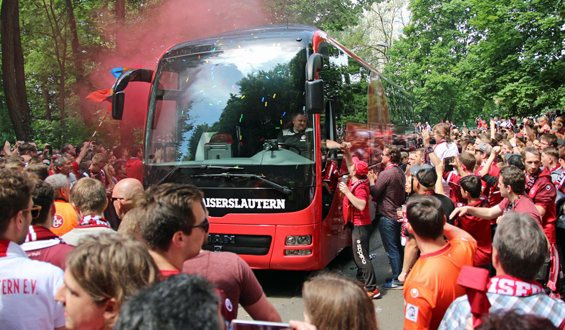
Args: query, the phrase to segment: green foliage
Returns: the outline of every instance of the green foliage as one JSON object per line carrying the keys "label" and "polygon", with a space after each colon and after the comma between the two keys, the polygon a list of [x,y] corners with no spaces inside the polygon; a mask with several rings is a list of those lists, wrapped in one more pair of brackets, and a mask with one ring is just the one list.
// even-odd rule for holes
{"label": "green foliage", "polygon": [[538,114],[544,110],[563,106],[564,61],[563,6],[560,1],[517,1],[475,0],[471,1],[451,0],[436,1],[432,0],[412,0],[411,7],[414,21],[404,30],[405,36],[390,50],[396,78],[416,99],[415,113],[423,121],[427,120],[434,122],[444,119],[459,121],[472,118],[478,115],[488,116],[493,115],[509,116]]}
{"label": "green foliage", "polygon": [[272,15],[272,19],[274,23],[296,23],[319,27],[325,30],[332,30],[341,31],[346,29],[347,27],[356,25],[364,7],[368,8],[375,0],[363,0],[359,1],[345,0],[319,0],[315,1],[297,0],[268,0],[264,2],[266,10]]}

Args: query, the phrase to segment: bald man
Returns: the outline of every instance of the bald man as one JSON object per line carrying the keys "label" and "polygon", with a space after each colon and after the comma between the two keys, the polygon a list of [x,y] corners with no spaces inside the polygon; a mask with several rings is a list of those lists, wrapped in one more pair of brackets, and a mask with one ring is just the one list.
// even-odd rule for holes
{"label": "bald man", "polygon": [[117,214],[120,219],[122,219],[128,211],[135,207],[135,200],[134,196],[138,193],[144,191],[142,183],[139,180],[131,178],[126,178],[119,181],[115,186],[112,193],[112,201]]}

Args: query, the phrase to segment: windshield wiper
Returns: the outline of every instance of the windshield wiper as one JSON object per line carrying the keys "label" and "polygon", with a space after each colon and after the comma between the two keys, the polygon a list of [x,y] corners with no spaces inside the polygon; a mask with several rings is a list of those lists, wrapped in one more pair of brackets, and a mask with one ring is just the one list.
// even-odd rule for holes
{"label": "windshield wiper", "polygon": [[245,169],[242,167],[226,166],[204,165],[199,165],[183,166],[183,164],[178,164],[170,171],[160,180],[157,183],[157,185],[161,184],[173,174],[176,173],[179,168],[198,169],[216,169],[227,170],[234,169],[241,170]]}
{"label": "windshield wiper", "polygon": [[282,186],[276,183],[266,179],[262,176],[255,174],[241,174],[225,173],[220,174],[207,174],[195,175],[191,175],[191,177],[200,177],[204,178],[209,177],[213,177],[236,178],[251,178],[260,180],[274,188],[276,190],[286,195],[292,195],[292,190],[285,186]]}

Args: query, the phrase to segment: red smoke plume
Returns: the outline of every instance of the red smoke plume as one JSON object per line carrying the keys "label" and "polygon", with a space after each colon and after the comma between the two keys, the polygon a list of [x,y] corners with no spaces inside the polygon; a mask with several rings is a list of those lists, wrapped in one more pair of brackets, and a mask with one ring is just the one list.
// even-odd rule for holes
{"label": "red smoke plume", "polygon": [[[96,67],[90,72],[88,79],[94,88],[87,93],[100,89],[110,88],[115,81],[109,70],[115,67],[125,67],[139,66],[154,70],[161,54],[171,46],[183,42],[211,36],[223,32],[252,26],[269,24],[270,22],[262,7],[262,0],[204,0],[200,1],[188,0],[164,0],[160,5],[147,8],[135,25],[129,18],[126,28],[120,24],[105,28],[104,34],[107,41],[115,40],[116,46],[115,51],[101,52],[95,56]],[[131,143],[131,130],[135,127],[142,127],[144,123],[149,84],[143,83],[132,83],[126,90],[126,107],[121,125],[122,131],[122,143]],[[97,105],[87,101],[91,107],[97,108]]]}

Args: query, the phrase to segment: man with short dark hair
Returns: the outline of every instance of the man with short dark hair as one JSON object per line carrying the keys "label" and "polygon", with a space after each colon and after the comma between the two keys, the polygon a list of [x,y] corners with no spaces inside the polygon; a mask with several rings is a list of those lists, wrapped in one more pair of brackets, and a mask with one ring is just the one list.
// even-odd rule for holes
{"label": "man with short dark hair", "polygon": [[542,226],[542,218],[531,199],[526,195],[524,195],[525,181],[525,173],[514,166],[510,165],[505,167],[501,170],[498,184],[503,200],[496,206],[488,208],[469,206],[458,207],[450,214],[450,219],[463,216],[467,214],[483,219],[495,219],[505,214],[510,211],[515,211],[521,213],[527,213],[533,218]]}
{"label": "man with short dark hair", "polygon": [[74,247],[65,243],[54,233],[50,229],[52,225],[55,213],[54,196],[54,191],[50,184],[41,181],[37,181],[32,191],[32,197],[34,205],[42,207],[40,211],[36,213],[37,217],[33,219],[25,242],[21,246],[30,259],[48,262],[64,270],[65,268],[65,261],[66,255],[74,249]]}
{"label": "man with short dark hair", "polygon": [[21,156],[26,164],[34,157],[37,156],[37,148],[34,144],[27,142],[22,144],[21,144],[18,149],[19,156]]}
{"label": "man with short dark hair", "polygon": [[65,242],[76,247],[80,242],[81,238],[85,236],[95,236],[103,232],[114,233],[109,222],[103,217],[104,211],[107,205],[108,201],[105,188],[101,181],[90,178],[83,178],[76,183],[71,190],[70,195],[70,202],[76,211],[80,219],[77,226],[62,237]]}
{"label": "man with short dark hair", "polygon": [[[491,226],[489,221],[468,214],[456,220],[456,225],[470,234],[477,242],[477,252],[474,258],[474,266],[483,266],[483,268],[487,268],[491,261],[492,245],[492,239]],[[483,207],[487,208],[489,205],[486,199],[481,198],[481,179],[475,175],[468,175],[459,180],[461,195],[466,199],[466,203],[468,206],[479,207]]]}
{"label": "man with short dark hair", "polygon": [[539,141],[540,139],[540,146],[542,150],[548,147],[552,147],[556,148],[558,145],[557,140],[558,140],[556,135],[551,133],[544,133],[544,134],[540,136]]}
{"label": "man with short dark hair", "polygon": [[91,163],[88,169],[82,173],[82,177],[90,178],[100,180],[103,184],[105,188],[108,184],[104,170],[103,170],[106,165],[108,161],[105,155],[101,153],[96,153],[92,158]]}
{"label": "man with short dark hair", "polygon": [[166,277],[180,273],[186,260],[197,255],[202,247],[206,242],[208,237],[209,224],[205,208],[202,202],[203,194],[199,189],[192,185],[167,183],[149,188],[144,199],[140,200],[137,207],[141,210],[145,218],[140,229],[140,235],[150,252],[163,276]]}
{"label": "man with short dark hair", "polygon": [[522,153],[526,169],[526,185],[525,192],[533,201],[542,218],[542,227],[550,243],[550,270],[549,279],[546,286],[552,291],[552,296],[559,297],[557,284],[559,277],[560,266],[559,257],[556,244],[556,234],[555,223],[557,219],[555,202],[557,194],[555,185],[553,184],[549,168],[540,169],[541,157],[540,153],[537,149],[530,147],[526,147]]}
{"label": "man with short dark hair", "polygon": [[148,288],[134,295],[124,304],[114,330],[163,330],[196,329],[218,330],[224,329],[224,325],[218,313],[219,301],[212,285],[202,277],[180,274],[169,278]]}
{"label": "man with short dark hair", "polygon": [[[456,298],[465,294],[465,289],[457,284],[457,279],[463,265],[472,266],[477,247],[475,240],[467,232],[446,223],[446,217],[439,200],[430,196],[412,196],[409,201],[407,207],[408,231],[413,234],[421,253],[420,257],[413,267],[404,284],[405,312],[404,323],[404,329],[436,329],[439,325],[447,308]],[[447,244],[443,236],[448,238]]]}
{"label": "man with short dark hair", "polygon": [[280,145],[285,145],[290,146],[289,150],[294,151],[295,147],[299,151],[301,156],[309,158],[308,152],[309,153],[312,147],[308,145],[313,142],[313,129],[307,127],[308,123],[308,119],[306,115],[300,112],[292,114],[292,122],[293,126],[290,128],[280,130],[277,140]]}
{"label": "man with short dark hair", "polygon": [[[203,194],[197,187],[187,184],[166,183],[158,186],[152,186],[145,194],[145,198],[141,199],[136,208],[141,217],[139,232],[140,237],[147,247],[161,273],[161,278],[167,278],[173,275],[178,275],[182,270],[185,261],[198,255],[202,247],[207,241],[210,224],[208,220],[207,211],[203,203]],[[230,320],[234,318],[236,313],[230,300],[222,300],[222,313],[226,319]]]}
{"label": "man with short dark hair", "polygon": [[55,293],[63,283],[63,271],[59,268],[48,263],[29,259],[25,252],[20,246],[25,240],[28,234],[33,215],[40,211],[40,207],[33,205],[31,194],[33,184],[26,173],[11,171],[0,171],[0,281],[2,285],[0,309],[0,324],[2,329],[35,329],[42,330],[65,329],[65,319],[62,305],[54,301]]}
{"label": "man with short dark hair", "polygon": [[405,190],[406,178],[404,172],[398,166],[400,159],[400,151],[394,146],[388,145],[383,149],[382,162],[385,168],[378,176],[371,171],[369,172],[368,176],[370,184],[370,192],[372,197],[377,200],[377,207],[375,220],[378,225],[384,248],[387,253],[392,271],[392,280],[383,284],[383,288],[396,288],[403,285],[397,278],[401,274],[402,266],[402,261],[404,257],[404,252],[401,242],[401,232],[402,222],[399,222],[396,210],[401,207],[405,200]]}
{"label": "man with short dark hair", "polygon": [[[545,261],[548,252],[547,239],[539,225],[528,215],[514,212],[509,212],[500,220],[493,244],[492,262],[497,275],[490,279],[487,296],[491,306],[488,313],[502,311],[517,310],[521,314],[531,314],[540,316],[550,319],[555,326],[562,329],[565,324],[565,303],[558,299],[548,297],[543,288],[535,279]],[[471,317],[471,311],[467,295],[455,300],[446,312],[439,329],[443,330],[460,329],[466,328]]]}

